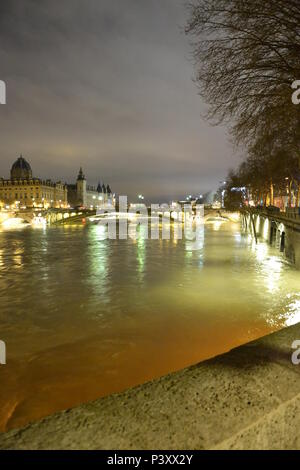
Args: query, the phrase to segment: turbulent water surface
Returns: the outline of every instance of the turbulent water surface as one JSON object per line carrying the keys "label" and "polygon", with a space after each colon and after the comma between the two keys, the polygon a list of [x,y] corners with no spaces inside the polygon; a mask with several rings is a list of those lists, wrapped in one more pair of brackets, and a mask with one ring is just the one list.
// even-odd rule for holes
{"label": "turbulent water surface", "polygon": [[249,235],[241,233],[239,224],[227,223],[221,225],[217,222],[205,226],[197,245],[185,240],[146,240],[142,232],[137,240],[103,240],[102,228],[97,226],[54,228],[43,230],[26,229],[0,232],[0,339],[7,343],[7,365],[0,365],[0,430],[18,427],[45,415],[143,382],[220,353],[240,344],[300,320],[299,273],[283,259],[279,252],[263,243],[255,245]]}

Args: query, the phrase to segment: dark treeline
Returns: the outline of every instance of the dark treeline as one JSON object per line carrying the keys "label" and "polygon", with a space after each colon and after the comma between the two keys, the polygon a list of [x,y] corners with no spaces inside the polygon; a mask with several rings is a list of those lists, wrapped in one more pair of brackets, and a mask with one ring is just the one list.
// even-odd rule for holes
{"label": "dark treeline", "polygon": [[[288,205],[299,204],[300,198],[300,106],[292,103],[292,83],[296,80],[300,80],[300,0],[193,0],[189,5],[189,18],[186,30],[192,43],[196,77],[199,93],[208,105],[207,118],[216,124],[226,123],[236,144],[243,148],[244,158],[239,168],[229,173],[227,180],[227,202],[237,204],[245,202],[243,195],[251,198],[254,204],[274,204],[274,198],[287,197]],[[231,191],[232,187],[245,187],[245,192]]]}

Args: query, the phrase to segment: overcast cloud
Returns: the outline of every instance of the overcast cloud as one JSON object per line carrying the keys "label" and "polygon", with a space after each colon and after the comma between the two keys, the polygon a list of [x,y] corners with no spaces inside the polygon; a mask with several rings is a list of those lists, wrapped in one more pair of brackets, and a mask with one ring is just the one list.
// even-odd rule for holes
{"label": "overcast cloud", "polygon": [[7,105],[0,106],[1,157],[0,175],[7,177],[12,163],[21,152],[31,163],[34,175],[74,182],[81,164],[89,183],[95,184],[100,180],[110,183],[113,190],[120,194],[127,194],[132,197],[141,192],[150,200],[168,199],[186,194],[204,192],[216,187],[229,168],[235,166],[236,161],[224,129],[210,126],[200,118],[204,108],[192,78],[193,72],[188,41],[183,32],[186,16],[183,0],[12,0],[0,3],[0,78],[7,83]]}

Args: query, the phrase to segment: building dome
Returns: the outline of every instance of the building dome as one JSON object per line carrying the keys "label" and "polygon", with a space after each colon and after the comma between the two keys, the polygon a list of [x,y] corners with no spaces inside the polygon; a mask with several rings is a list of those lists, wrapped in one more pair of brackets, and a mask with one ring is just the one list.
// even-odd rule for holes
{"label": "building dome", "polygon": [[32,177],[32,172],[30,164],[24,159],[21,155],[15,162],[12,166],[11,171],[11,179],[31,179]]}

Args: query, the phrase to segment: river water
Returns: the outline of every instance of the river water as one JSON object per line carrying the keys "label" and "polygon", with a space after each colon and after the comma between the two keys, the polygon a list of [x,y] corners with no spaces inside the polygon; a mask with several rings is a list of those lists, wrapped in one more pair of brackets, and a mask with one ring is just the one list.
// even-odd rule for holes
{"label": "river water", "polygon": [[299,272],[286,262],[278,251],[264,243],[255,244],[250,236],[241,232],[239,224],[229,223],[213,223],[204,227],[196,250],[188,240],[146,240],[142,232],[137,240],[104,240],[99,226],[51,228],[45,230],[29,229],[0,232],[0,339],[5,341],[7,349],[7,365],[0,365],[0,430],[17,427],[56,411],[121,390],[224,352],[231,348],[300,320]]}

